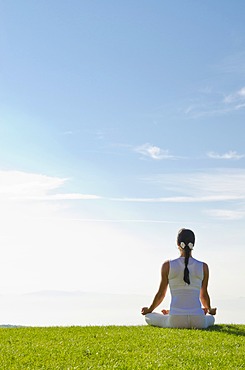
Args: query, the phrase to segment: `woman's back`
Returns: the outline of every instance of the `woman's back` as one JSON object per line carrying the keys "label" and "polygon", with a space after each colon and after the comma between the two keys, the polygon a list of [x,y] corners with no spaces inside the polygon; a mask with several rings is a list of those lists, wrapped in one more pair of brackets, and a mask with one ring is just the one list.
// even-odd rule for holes
{"label": "woman's back", "polygon": [[171,297],[170,314],[175,315],[205,315],[201,307],[200,296],[200,290],[202,285],[203,277],[203,263],[191,257],[189,258],[188,265],[190,284],[185,283],[183,279],[184,270],[185,266],[185,257],[180,257],[170,262],[169,279],[169,285],[171,293]]}

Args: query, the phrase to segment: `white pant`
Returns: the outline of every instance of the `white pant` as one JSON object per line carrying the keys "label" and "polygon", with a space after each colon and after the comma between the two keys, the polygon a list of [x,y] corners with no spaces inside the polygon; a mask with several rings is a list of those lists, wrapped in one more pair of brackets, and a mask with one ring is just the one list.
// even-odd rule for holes
{"label": "white pant", "polygon": [[204,329],[210,326],[214,325],[214,317],[211,315],[165,315],[158,313],[150,313],[145,315],[145,319],[148,325],[150,325],[165,328],[189,328]]}

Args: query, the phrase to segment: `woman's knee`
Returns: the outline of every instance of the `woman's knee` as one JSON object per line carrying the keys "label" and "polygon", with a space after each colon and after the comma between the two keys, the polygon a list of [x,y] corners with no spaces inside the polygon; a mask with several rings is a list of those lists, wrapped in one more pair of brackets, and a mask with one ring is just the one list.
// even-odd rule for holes
{"label": "woman's knee", "polygon": [[164,315],[159,313],[150,313],[145,315],[145,320],[148,325],[160,327],[164,328],[168,327],[168,320],[169,316],[168,315]]}
{"label": "woman's knee", "polygon": [[205,315],[201,316],[192,316],[191,319],[191,327],[198,329],[205,329],[210,326],[214,324],[214,317],[210,315]]}
{"label": "woman's knee", "polygon": [[208,327],[214,325],[215,320],[214,316],[210,315],[207,315],[205,316],[206,320],[206,327]]}

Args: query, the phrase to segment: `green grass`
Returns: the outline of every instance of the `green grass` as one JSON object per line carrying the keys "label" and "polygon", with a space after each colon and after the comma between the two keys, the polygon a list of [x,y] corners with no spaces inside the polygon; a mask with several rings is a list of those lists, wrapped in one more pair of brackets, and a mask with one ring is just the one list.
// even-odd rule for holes
{"label": "green grass", "polygon": [[61,327],[35,328],[0,328],[0,370],[29,369],[70,369],[81,369],[85,370],[92,369],[137,369],[141,370],[150,369],[189,369],[193,370],[200,369],[245,369],[245,325],[217,325],[206,330],[165,329],[143,326],[128,327],[122,326],[92,327]]}

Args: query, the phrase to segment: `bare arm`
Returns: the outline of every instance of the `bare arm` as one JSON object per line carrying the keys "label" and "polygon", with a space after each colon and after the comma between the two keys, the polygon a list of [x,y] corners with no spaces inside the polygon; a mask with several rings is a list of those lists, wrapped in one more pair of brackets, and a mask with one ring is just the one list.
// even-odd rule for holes
{"label": "bare arm", "polygon": [[209,271],[208,265],[205,263],[204,262],[203,267],[204,276],[200,293],[200,299],[204,308],[205,313],[210,313],[211,315],[215,315],[216,313],[216,308],[211,308],[210,295],[209,297],[208,290]]}
{"label": "bare arm", "polygon": [[143,307],[141,313],[144,315],[148,313],[151,313],[156,307],[160,305],[160,304],[163,300],[166,294],[167,289],[168,285],[169,264],[169,261],[167,261],[162,265],[161,274],[161,280],[159,288],[157,293],[156,294],[150,307]]}

